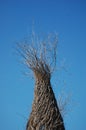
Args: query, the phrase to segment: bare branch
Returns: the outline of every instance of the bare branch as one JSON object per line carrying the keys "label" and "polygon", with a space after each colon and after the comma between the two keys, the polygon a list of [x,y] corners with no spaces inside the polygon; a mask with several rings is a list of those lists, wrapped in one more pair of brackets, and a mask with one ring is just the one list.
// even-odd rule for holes
{"label": "bare branch", "polygon": [[46,74],[50,79],[51,75],[55,69],[56,65],[57,55],[57,45],[58,41],[57,34],[46,35],[48,36],[44,39],[40,37],[39,37],[34,33],[32,33],[32,35],[30,39],[28,39],[28,38],[23,41],[24,42],[17,43],[17,48],[18,48],[17,50],[22,57],[24,61],[24,62],[30,70],[31,69],[34,73],[35,74],[37,73],[35,72],[42,74]]}
{"label": "bare branch", "polygon": [[63,117],[68,114],[70,108],[69,107],[71,104],[71,93],[67,94],[66,93],[64,89],[63,89],[58,96],[58,100],[57,98],[59,109]]}

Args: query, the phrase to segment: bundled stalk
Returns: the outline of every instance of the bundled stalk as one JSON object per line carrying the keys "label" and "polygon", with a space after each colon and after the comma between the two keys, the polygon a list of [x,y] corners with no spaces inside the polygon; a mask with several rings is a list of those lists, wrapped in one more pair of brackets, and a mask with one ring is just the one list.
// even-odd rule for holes
{"label": "bundled stalk", "polygon": [[53,72],[55,70],[57,59],[57,49],[58,39],[56,34],[52,35],[48,35],[46,39],[40,38],[40,39],[33,33],[30,40],[26,40],[22,43],[18,43],[18,50],[21,55],[24,59],[24,63],[28,66],[27,67],[33,71],[35,79],[35,84],[34,99],[32,107],[32,111],[28,120],[26,130],[65,130],[65,129],[62,116],[61,115],[53,90],[51,86],[50,80]]}

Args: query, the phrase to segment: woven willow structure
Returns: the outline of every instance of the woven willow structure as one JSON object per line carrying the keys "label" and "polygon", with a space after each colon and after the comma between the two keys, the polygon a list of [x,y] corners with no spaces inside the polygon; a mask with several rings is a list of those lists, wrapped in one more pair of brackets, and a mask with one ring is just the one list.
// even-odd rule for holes
{"label": "woven willow structure", "polygon": [[[57,35],[55,35],[51,37],[48,37],[46,41],[44,43],[43,40],[40,42],[40,48],[36,48],[38,47],[36,45],[35,48],[31,41],[31,44],[26,44],[26,42],[25,42],[22,44],[18,44],[19,49],[19,53],[23,56],[24,60],[24,62],[27,66],[27,67],[33,71],[35,80],[35,84],[34,99],[32,107],[32,111],[29,118],[27,123],[26,130],[65,130],[63,119],[61,115],[60,110],[59,110],[57,102],[50,82],[52,73],[53,72],[56,65],[56,61],[57,41]],[[36,42],[36,38],[35,41],[33,42]]]}

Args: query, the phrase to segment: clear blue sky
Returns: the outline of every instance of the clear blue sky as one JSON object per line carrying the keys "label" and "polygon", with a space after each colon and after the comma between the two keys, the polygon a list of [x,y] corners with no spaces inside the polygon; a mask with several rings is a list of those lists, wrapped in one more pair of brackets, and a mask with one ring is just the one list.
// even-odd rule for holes
{"label": "clear blue sky", "polygon": [[[24,130],[27,120],[29,114],[31,110],[31,106],[33,97],[34,84],[33,80],[28,77],[23,76],[21,72],[25,70],[23,66],[21,66],[15,54],[14,46],[15,42],[21,40],[28,35],[31,30],[32,26],[32,22],[35,21],[35,30],[40,33],[41,32],[46,32],[44,33],[52,32],[56,31],[58,33],[59,41],[59,57],[66,58],[66,63],[68,67],[68,72],[63,74],[59,72],[58,76],[61,81],[64,79],[66,82],[66,89],[72,92],[72,98],[74,102],[72,106],[73,111],[68,113],[68,115],[65,119],[66,130],[82,130],[86,129],[86,72],[86,1],[84,0],[28,0],[0,0],[0,130]],[[55,88],[56,98],[58,93],[58,88]],[[62,87],[61,83],[57,86]],[[52,80],[52,85],[54,82]]]}

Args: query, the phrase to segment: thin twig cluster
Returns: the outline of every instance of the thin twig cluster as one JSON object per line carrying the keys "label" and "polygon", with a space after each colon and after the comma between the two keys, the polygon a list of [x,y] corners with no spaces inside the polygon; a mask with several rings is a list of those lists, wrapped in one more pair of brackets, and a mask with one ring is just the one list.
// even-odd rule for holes
{"label": "thin twig cluster", "polygon": [[19,49],[17,49],[19,53],[23,58],[25,60],[23,60],[25,64],[26,64],[28,68],[32,70],[32,71],[36,73],[36,72],[43,73],[41,74],[46,73],[47,73],[48,77],[50,77],[52,73],[55,69],[56,65],[57,49],[57,45],[58,41],[57,34],[53,35],[51,34],[47,35],[47,37],[43,39],[44,38],[39,38],[34,32],[28,40],[28,38],[23,41],[24,42],[17,43],[17,48]]}

